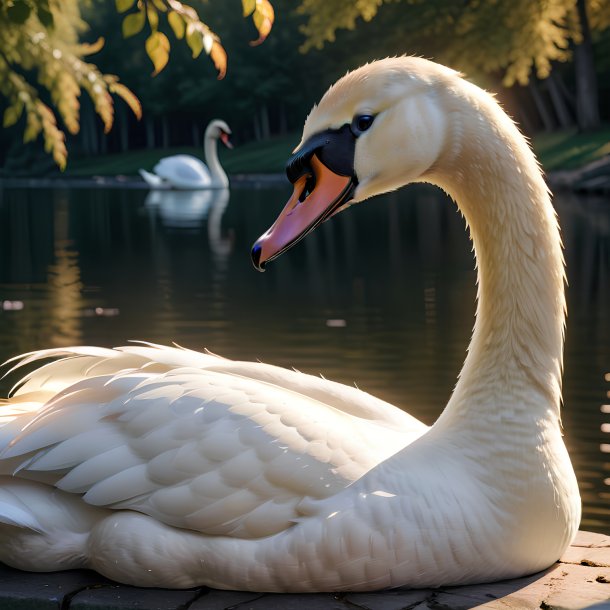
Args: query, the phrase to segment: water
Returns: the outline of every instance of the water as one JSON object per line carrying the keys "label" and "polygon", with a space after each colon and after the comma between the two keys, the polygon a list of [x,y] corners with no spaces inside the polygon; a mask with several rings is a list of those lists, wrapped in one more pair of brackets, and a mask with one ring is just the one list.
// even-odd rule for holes
{"label": "water", "polygon": [[[286,189],[233,189],[229,201],[214,193],[152,193],[136,190],[0,189],[0,359],[35,349],[76,344],[119,345],[133,338],[211,350],[226,357],[264,361],[294,368],[360,387],[411,412],[427,423],[432,423],[448,399],[464,357],[474,318],[475,278],[473,258],[462,218],[436,189],[415,186],[353,208],[324,225],[262,274],[255,272],[249,259],[249,247],[273,220],[290,192]],[[603,377],[610,369],[610,202],[564,195],[555,198],[564,232],[569,283],[563,419],[568,445],[581,487],[584,505],[583,529],[610,533],[610,438],[604,430],[610,427],[610,408],[602,411],[610,385]],[[2,390],[6,393],[12,380],[4,380]]]}

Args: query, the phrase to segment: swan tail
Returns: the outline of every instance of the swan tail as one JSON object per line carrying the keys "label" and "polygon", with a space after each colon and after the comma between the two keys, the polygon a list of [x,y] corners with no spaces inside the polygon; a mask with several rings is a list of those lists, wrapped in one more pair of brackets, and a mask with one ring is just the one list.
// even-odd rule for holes
{"label": "swan tail", "polygon": [[154,174],[143,169],[139,169],[139,174],[150,187],[157,188],[166,187],[166,182],[160,177]]}
{"label": "swan tail", "polygon": [[19,569],[38,571],[52,571],[87,567],[86,560],[89,534],[99,520],[107,515],[107,511],[86,505],[78,498],[39,483],[2,476],[0,480],[0,561]]}

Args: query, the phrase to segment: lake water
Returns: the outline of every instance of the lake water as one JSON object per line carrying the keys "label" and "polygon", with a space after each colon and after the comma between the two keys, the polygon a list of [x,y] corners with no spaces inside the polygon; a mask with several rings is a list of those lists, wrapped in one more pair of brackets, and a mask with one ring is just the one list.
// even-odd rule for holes
{"label": "lake water", "polygon": [[[95,189],[0,189],[0,359],[43,347],[79,344],[120,345],[133,338],[197,349],[207,348],[229,358],[263,360],[361,387],[432,424],[448,399],[465,354],[474,319],[475,282],[474,263],[462,218],[438,190],[418,185],[355,207],[324,225],[261,274],[253,270],[249,254],[251,243],[270,225],[289,194],[288,188],[232,189],[229,200],[218,193],[150,193],[141,190]],[[604,373],[610,372],[610,202],[559,194],[555,199],[563,230],[569,283],[563,419],[567,443],[580,483],[584,504],[583,529],[610,533],[610,410]],[[5,393],[14,379],[1,382]]]}

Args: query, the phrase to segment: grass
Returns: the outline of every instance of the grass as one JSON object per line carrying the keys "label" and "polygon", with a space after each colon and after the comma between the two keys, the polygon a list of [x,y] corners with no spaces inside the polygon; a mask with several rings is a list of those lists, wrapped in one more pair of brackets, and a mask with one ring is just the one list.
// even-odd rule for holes
{"label": "grass", "polygon": [[[285,162],[300,139],[296,133],[284,136],[276,137],[264,142],[251,142],[228,151],[219,144],[219,154],[221,162],[228,174],[251,173],[283,173]],[[138,169],[143,168],[150,171],[160,158],[176,154],[189,154],[203,159],[203,147],[177,147],[164,149],[145,149],[95,157],[69,160],[65,173],[66,176],[113,175],[134,175],[138,173]]]}
{"label": "grass", "polygon": [[574,130],[549,133],[542,133],[535,136],[532,140],[533,147],[542,165],[547,172],[560,170],[577,169],[610,153],[610,124],[605,124],[599,130],[589,133],[580,133]]}
{"label": "grass", "polygon": [[[537,134],[532,140],[532,145],[540,161],[547,172],[581,167],[610,153],[610,124],[606,124],[594,133],[579,133],[575,131],[567,131]],[[276,137],[264,142],[250,142],[227,151],[224,147],[218,146],[221,161],[228,174],[283,173],[285,161],[300,139],[299,134],[294,133],[284,136]],[[199,157],[203,157],[203,149],[195,147],[176,147],[165,149],[146,149],[89,158],[69,160],[65,175],[70,176],[113,175],[135,175],[140,167],[150,170],[159,159],[174,154],[190,154]]]}

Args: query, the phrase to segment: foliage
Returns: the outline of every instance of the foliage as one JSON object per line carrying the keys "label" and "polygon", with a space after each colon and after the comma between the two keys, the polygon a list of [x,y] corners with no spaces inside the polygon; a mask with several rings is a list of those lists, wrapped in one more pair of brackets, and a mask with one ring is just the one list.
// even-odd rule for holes
{"label": "foliage", "polygon": [[[541,78],[548,77],[553,62],[565,62],[571,58],[571,42],[580,43],[581,32],[576,9],[576,0],[516,0],[509,2],[494,0],[471,0],[467,2],[456,2],[451,0],[362,0],[346,3],[341,0],[302,0],[300,11],[309,18],[303,29],[306,39],[302,50],[322,47],[326,41],[334,41],[337,29],[356,27],[358,18],[369,21],[378,14],[381,5],[400,2],[409,34],[403,38],[404,49],[419,50],[430,45],[430,40],[434,41],[437,59],[471,72],[481,70],[486,73],[502,73],[504,85],[526,84],[533,71]],[[610,0],[588,0],[587,5],[592,29],[601,30],[610,26]]]}
{"label": "foliage", "polygon": [[78,43],[79,34],[86,27],[80,16],[77,0],[0,0],[0,94],[9,101],[3,117],[3,127],[14,125],[24,116],[24,142],[32,141],[42,133],[46,151],[51,153],[57,165],[64,168],[67,157],[65,136],[47,99],[55,106],[68,132],[75,133],[79,130],[79,98],[83,90],[88,94],[107,131],[112,127],[114,111],[111,93],[116,94],[127,102],[136,115],[140,115],[140,105],[133,93],[112,74],[102,74],[94,64],[86,62],[83,58],[98,51],[103,44],[102,38],[93,44]]}
{"label": "foliage", "polygon": [[[80,97],[83,89],[90,97],[107,133],[115,120],[112,94],[122,97],[139,119],[142,108],[137,97],[115,75],[102,73],[97,66],[84,60],[86,56],[100,51],[104,44],[103,37],[90,44],[79,42],[79,38],[88,27],[80,13],[78,0],[0,0],[0,93],[8,102],[3,118],[3,128],[15,125],[24,116],[24,142],[32,141],[42,133],[46,151],[51,153],[58,166],[63,169],[67,159],[65,135],[51,107],[55,107],[68,133],[76,134],[80,127]],[[175,38],[185,40],[194,59],[204,51],[212,60],[218,72],[218,78],[223,78],[226,72],[227,56],[218,36],[200,19],[196,10],[177,0],[115,0],[116,10],[123,15],[122,30],[125,39],[136,35],[148,25],[149,32],[144,47],[154,67],[153,75],[159,74],[168,63],[171,45],[168,36],[159,28],[160,16],[164,14]],[[243,16],[251,16],[259,36],[252,44],[259,45],[268,36],[274,21],[274,12],[269,0],[242,0]]]}

